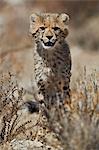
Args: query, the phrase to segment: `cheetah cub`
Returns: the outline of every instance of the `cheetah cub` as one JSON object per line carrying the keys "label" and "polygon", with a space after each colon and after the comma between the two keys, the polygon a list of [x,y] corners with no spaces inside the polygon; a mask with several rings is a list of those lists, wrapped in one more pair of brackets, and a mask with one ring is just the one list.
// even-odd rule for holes
{"label": "cheetah cub", "polygon": [[[30,32],[32,35],[34,39],[35,43],[35,50],[33,50],[34,54],[34,65],[33,70],[34,68],[34,84],[33,82],[34,87],[35,95],[38,96],[40,101],[40,97],[42,97],[44,102],[48,106],[51,104],[56,104],[54,103],[60,102],[64,103],[68,101],[70,97],[70,88],[71,66],[71,56],[70,52],[69,47],[65,39],[67,37],[68,33],[68,27],[69,17],[68,15],[64,13],[60,14],[56,13],[57,14],[49,13],[43,13],[39,14],[32,14],[30,17]],[[41,95],[43,96],[39,96],[39,95]]]}

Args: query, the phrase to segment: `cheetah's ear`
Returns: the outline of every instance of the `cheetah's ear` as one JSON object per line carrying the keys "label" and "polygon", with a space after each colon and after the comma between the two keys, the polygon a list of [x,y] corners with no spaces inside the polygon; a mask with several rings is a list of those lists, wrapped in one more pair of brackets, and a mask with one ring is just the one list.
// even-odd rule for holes
{"label": "cheetah's ear", "polygon": [[59,17],[62,22],[66,25],[68,25],[69,21],[69,16],[67,14],[63,13],[62,14],[61,13]]}
{"label": "cheetah's ear", "polygon": [[30,21],[34,23],[35,23],[37,16],[35,13],[30,16]]}
{"label": "cheetah's ear", "polygon": [[32,35],[36,33],[37,29],[37,17],[38,19],[37,13],[36,15],[35,13],[31,15],[30,18],[30,27],[29,31]]}

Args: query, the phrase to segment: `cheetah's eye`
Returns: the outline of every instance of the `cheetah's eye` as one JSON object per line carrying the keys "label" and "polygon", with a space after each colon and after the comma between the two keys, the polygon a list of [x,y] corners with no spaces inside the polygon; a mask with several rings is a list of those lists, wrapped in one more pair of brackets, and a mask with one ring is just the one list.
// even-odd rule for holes
{"label": "cheetah's eye", "polygon": [[45,27],[40,27],[41,30],[45,30]]}
{"label": "cheetah's eye", "polygon": [[59,27],[53,27],[54,31],[56,31],[60,29]]}

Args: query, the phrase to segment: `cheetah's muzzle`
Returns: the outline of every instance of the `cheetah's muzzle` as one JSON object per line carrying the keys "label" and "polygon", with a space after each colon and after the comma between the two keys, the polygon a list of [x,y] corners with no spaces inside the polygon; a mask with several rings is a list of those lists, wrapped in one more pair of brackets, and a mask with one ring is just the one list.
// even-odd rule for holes
{"label": "cheetah's muzzle", "polygon": [[53,43],[49,41],[49,42],[44,43],[44,42],[42,43],[46,46],[49,46],[50,47],[54,46],[56,41]]}
{"label": "cheetah's muzzle", "polygon": [[53,41],[55,42],[51,42],[50,40],[47,42],[46,43],[42,40],[41,40],[43,47],[49,47],[49,48],[54,46],[56,42],[56,40]]}

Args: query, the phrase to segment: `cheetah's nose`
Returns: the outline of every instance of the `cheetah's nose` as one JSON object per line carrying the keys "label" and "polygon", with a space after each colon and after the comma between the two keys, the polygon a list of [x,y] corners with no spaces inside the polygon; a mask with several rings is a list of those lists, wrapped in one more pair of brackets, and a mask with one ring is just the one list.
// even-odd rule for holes
{"label": "cheetah's nose", "polygon": [[53,36],[45,36],[50,40]]}

